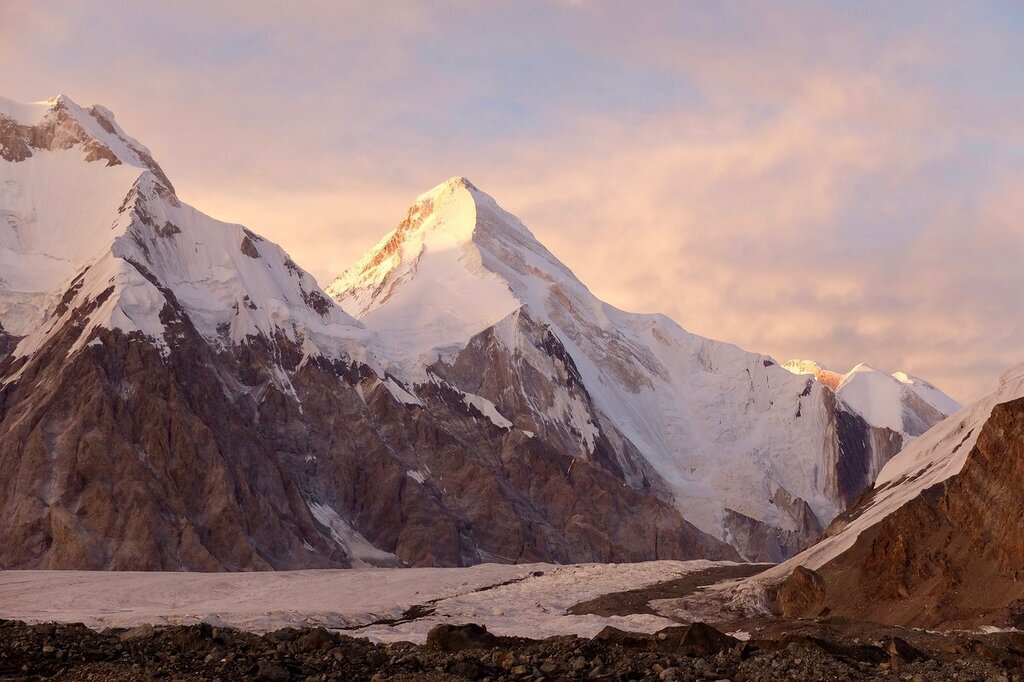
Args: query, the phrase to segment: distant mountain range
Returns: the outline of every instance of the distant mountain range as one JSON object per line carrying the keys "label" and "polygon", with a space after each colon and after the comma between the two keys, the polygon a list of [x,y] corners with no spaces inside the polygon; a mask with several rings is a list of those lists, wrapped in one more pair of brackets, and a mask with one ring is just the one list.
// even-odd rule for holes
{"label": "distant mountain range", "polygon": [[325,290],[278,246],[242,226],[218,222],[182,202],[149,151],[122,130],[111,111],[60,97],[38,105],[0,104],[0,568],[243,570],[304,567],[465,565],[483,562],[615,562],[665,558],[726,558],[779,562],[806,548],[873,483],[896,453],[912,441],[910,453],[930,447],[936,430],[914,441],[960,406],[930,383],[902,373],[889,375],[862,364],[844,376],[807,361],[785,362],[688,333],[666,316],[625,313],[599,300],[513,216],[464,178],[453,178],[417,198],[402,223]]}

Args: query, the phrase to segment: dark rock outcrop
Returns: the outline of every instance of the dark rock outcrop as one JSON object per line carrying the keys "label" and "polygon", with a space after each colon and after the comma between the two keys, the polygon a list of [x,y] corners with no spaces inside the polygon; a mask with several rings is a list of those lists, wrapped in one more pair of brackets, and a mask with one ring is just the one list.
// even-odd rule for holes
{"label": "dark rock outcrop", "polygon": [[786,579],[779,584],[776,596],[776,601],[779,612],[785,617],[792,618],[811,618],[819,616],[825,608],[826,598],[826,589],[825,582],[818,573],[799,565]]}
{"label": "dark rock outcrop", "polygon": [[426,645],[431,648],[447,652],[456,652],[471,649],[489,648],[495,646],[498,641],[497,637],[488,632],[485,626],[474,624],[457,625],[443,624],[432,628],[427,636]]}

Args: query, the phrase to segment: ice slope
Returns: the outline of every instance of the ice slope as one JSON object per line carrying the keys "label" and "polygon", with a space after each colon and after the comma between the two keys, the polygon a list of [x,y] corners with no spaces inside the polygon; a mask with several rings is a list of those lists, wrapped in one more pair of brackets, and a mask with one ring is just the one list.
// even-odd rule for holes
{"label": "ice slope", "polygon": [[901,372],[895,372],[891,376],[898,381],[928,404],[943,414],[951,415],[959,411],[963,407],[959,402],[947,395],[934,385],[921,378]]}
{"label": "ice slope", "polygon": [[42,121],[51,109],[54,100],[24,104],[0,97],[0,116],[16,121],[24,125],[36,125]]}
{"label": "ice slope", "polygon": [[[181,202],[145,147],[125,134],[108,110],[95,106],[86,110],[64,96],[29,106],[0,100],[0,115],[19,126],[56,128],[51,149],[31,149],[31,156],[19,161],[0,160],[0,323],[7,332],[22,338],[15,353],[31,354],[83,304],[103,301],[91,314],[78,346],[84,345],[96,325],[141,333],[163,345],[169,344],[161,314],[171,295],[200,333],[214,343],[240,343],[252,335],[283,336],[302,345],[307,353],[340,356],[363,334],[358,323],[327,298],[310,275],[295,264],[282,249],[238,225],[220,222]],[[103,149],[101,158],[87,161],[87,150]]]}
{"label": "ice slope", "polygon": [[[822,398],[823,386],[779,367],[771,358],[688,333],[665,316],[626,313],[600,301],[513,216],[464,178],[453,178],[417,198],[406,219],[362,259],[327,288],[329,294],[385,341],[397,363],[391,370],[410,384],[427,379],[421,368],[436,359],[449,357],[477,333],[494,326],[512,353],[524,345],[507,336],[516,328],[502,321],[521,308],[550,327],[574,359],[586,389],[604,417],[628,438],[669,486],[681,511],[695,526],[724,538],[726,507],[788,531],[798,526],[791,514],[769,502],[778,486],[807,501],[817,517],[827,523],[840,509],[828,492],[822,452],[829,417]],[[584,449],[593,449],[594,434],[581,431]],[[552,421],[566,418],[562,412],[548,415]],[[503,415],[514,423],[517,415]]]}
{"label": "ice slope", "polygon": [[114,223],[121,205],[139,175],[139,169],[129,166],[106,167],[101,163],[84,163],[79,153],[72,151],[38,151],[30,158],[17,163],[0,162],[0,313],[0,324],[10,333],[21,337],[39,326],[46,313],[48,295],[56,293],[63,284],[68,284],[84,265],[95,261],[103,251],[109,249],[117,235]]}

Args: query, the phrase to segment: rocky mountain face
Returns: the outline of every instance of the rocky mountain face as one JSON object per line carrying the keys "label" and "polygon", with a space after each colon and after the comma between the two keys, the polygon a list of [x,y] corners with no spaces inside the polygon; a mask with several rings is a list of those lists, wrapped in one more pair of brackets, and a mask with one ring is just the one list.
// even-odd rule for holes
{"label": "rocky mountain face", "polygon": [[[488,561],[633,561],[661,558],[783,558],[808,544],[918,428],[908,421],[882,423],[818,379],[783,369],[773,359],[689,334],[663,316],[626,314],[599,301],[513,217],[463,179],[453,179],[419,198],[402,224],[326,292],[279,247],[239,225],[218,222],[182,202],[148,150],[124,132],[109,111],[59,98],[33,106],[0,102],[0,568],[226,570],[373,565],[463,565]],[[927,392],[921,399],[940,413],[949,407]],[[899,388],[899,405],[921,396]]]}
{"label": "rocky mountain face", "polygon": [[[824,613],[889,624],[933,628],[1024,625],[1024,462],[1024,365],[1005,374],[997,391],[930,430],[891,460],[855,506],[834,521],[819,543],[764,574],[739,591],[749,594],[779,585],[780,602],[802,601],[815,603],[814,611],[795,615],[806,617]],[[807,573],[815,571],[816,598],[811,601]]]}

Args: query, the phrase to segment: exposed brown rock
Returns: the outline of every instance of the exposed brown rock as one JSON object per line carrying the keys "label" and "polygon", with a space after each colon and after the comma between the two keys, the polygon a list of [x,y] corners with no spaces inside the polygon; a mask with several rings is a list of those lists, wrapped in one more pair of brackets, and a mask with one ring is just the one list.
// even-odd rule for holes
{"label": "exposed brown rock", "polygon": [[648,633],[626,631],[607,625],[592,640],[629,649],[644,651],[656,651],[691,657],[707,657],[730,651],[740,644],[739,640],[727,635],[704,623],[698,622],[687,625],[669,627],[652,634]]}
{"label": "exposed brown rock", "polygon": [[826,603],[826,588],[824,580],[817,572],[799,565],[778,587],[776,598],[778,609],[785,618],[812,618],[821,615]]}
{"label": "exposed brown rock", "polygon": [[247,235],[243,237],[240,247],[241,252],[245,255],[251,258],[257,259],[261,257],[259,252],[252,239]]}
{"label": "exposed brown rock", "polygon": [[851,549],[821,569],[828,587],[828,604],[833,613],[880,622],[925,627],[974,625],[988,623],[1004,624],[1014,611],[1016,601],[1024,597],[1024,447],[1024,398],[995,406],[961,472],[926,491],[862,534]]}
{"label": "exposed brown rock", "polygon": [[474,624],[457,625],[443,624],[431,629],[427,636],[426,646],[440,651],[455,652],[471,649],[489,648],[495,646],[498,640],[495,636],[488,632],[485,626]]}

